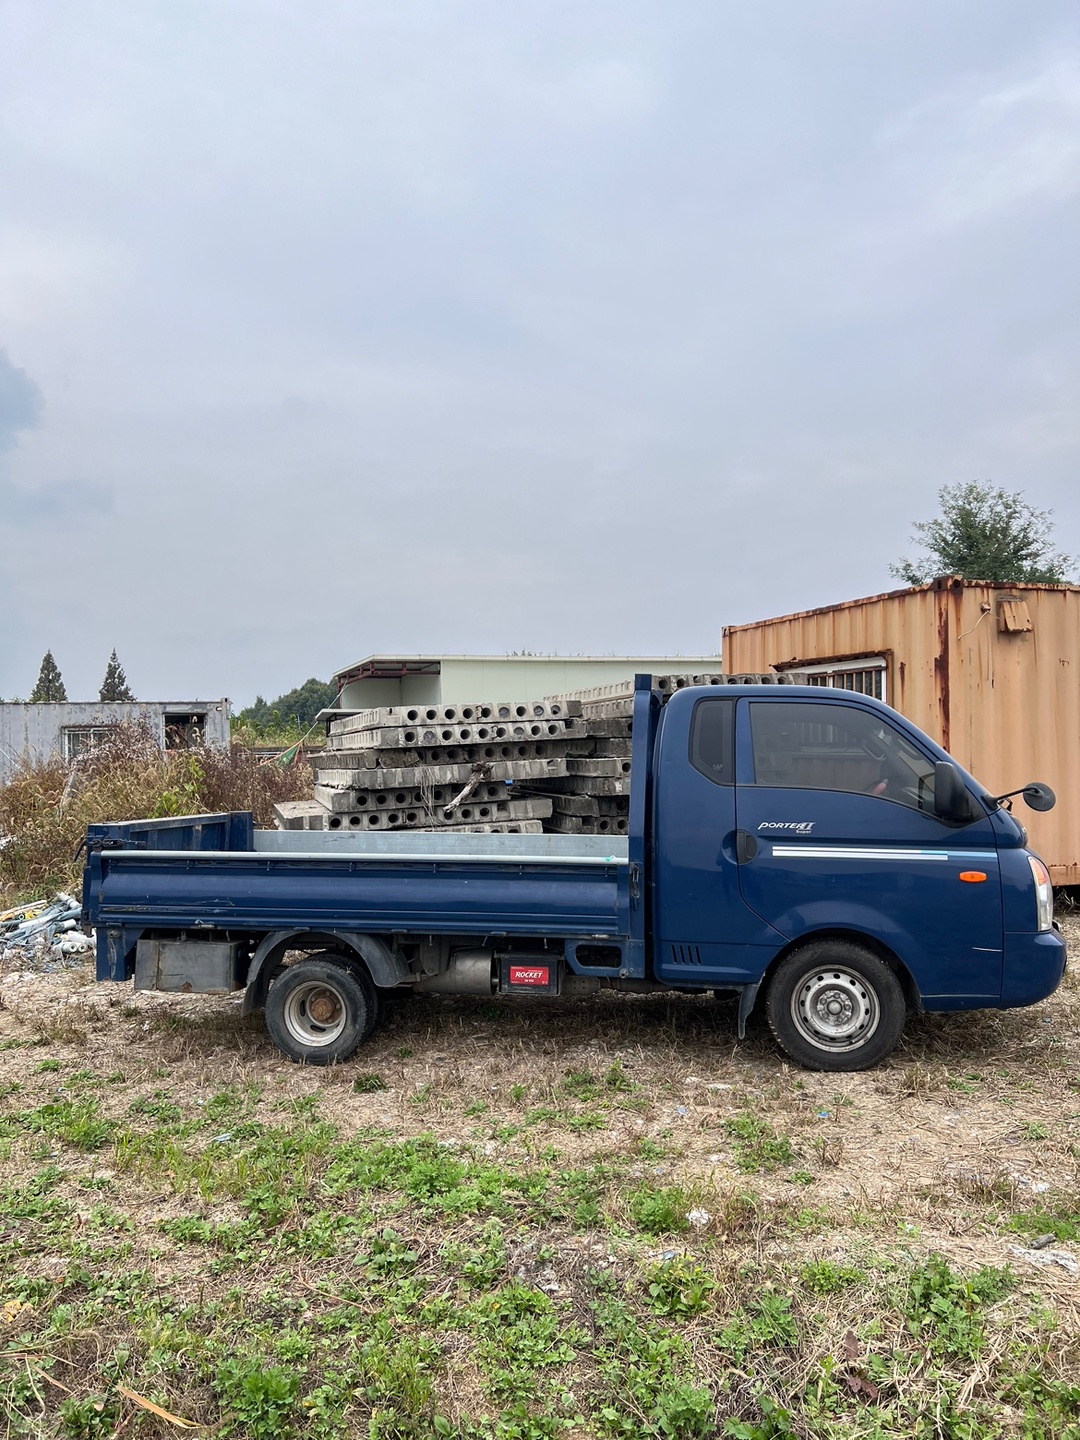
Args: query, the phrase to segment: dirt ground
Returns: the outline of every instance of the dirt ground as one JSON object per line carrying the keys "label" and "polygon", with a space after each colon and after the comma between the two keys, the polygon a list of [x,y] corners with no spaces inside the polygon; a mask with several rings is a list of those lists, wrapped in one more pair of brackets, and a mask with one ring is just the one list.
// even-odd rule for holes
{"label": "dirt ground", "polygon": [[[1080,1176],[1080,980],[1070,971],[1058,993],[1034,1008],[912,1018],[899,1050],[880,1068],[856,1075],[807,1073],[786,1061],[761,1023],[740,1043],[731,1006],[710,1000],[602,995],[578,1002],[410,998],[392,1003],[379,1030],[347,1064],[328,1070],[293,1065],[272,1046],[258,1017],[240,1018],[240,996],[222,999],[135,993],[131,984],[97,984],[89,965],[54,974],[12,970],[0,975],[0,1040],[34,1040],[34,1047],[0,1049],[0,1081],[51,1093],[48,1075],[27,1087],[27,1061],[43,1056],[102,1071],[124,1070],[123,1108],[143,1089],[157,1089],[166,1064],[169,1084],[196,1095],[228,1085],[258,1083],[288,1097],[326,1096],[345,1129],[384,1125],[403,1135],[432,1131],[442,1139],[461,1135],[465,1109],[482,1099],[489,1113],[502,1109],[512,1086],[525,1085],[534,1095],[555,1089],[569,1068],[597,1070],[618,1061],[650,1097],[646,1113],[614,1115],[608,1138],[618,1146],[625,1130],[676,1139],[681,1174],[704,1177],[729,1168],[730,1155],[716,1138],[725,1119],[751,1106],[817,1155],[814,1198],[849,1199],[879,1207],[914,1204],[924,1225],[934,1214],[933,1196],[957,1179],[963,1185],[980,1176],[1005,1176],[1021,1193],[1073,1187]],[[355,1076],[367,1072],[380,1074],[387,1088],[374,1094],[353,1094]],[[1063,923],[1073,954],[1080,953],[1080,920],[1067,916]],[[955,1230],[955,1217],[940,1215],[942,1238]]]}
{"label": "dirt ground", "polygon": [[[166,1095],[190,1109],[226,1091],[257,1095],[255,1114],[316,1113],[332,1122],[343,1141],[360,1135],[431,1136],[442,1146],[466,1146],[495,1162],[546,1155],[564,1169],[620,1159],[627,1183],[682,1187],[685,1194],[728,1198],[750,1185],[759,1211],[829,1217],[817,1226],[765,1225],[743,1239],[756,1266],[789,1268],[810,1258],[840,1264],[872,1243],[899,1264],[938,1254],[965,1274],[980,1266],[1010,1267],[1020,1293],[1053,1311],[1059,1339],[1051,1369],[1060,1375],[1080,1352],[1080,1251],[1070,1219],[1080,1184],[1080,985],[1072,971],[1053,998],[1026,1010],[912,1018],[899,1051],[876,1071],[842,1076],[807,1073],[786,1062],[762,1025],[740,1043],[732,1006],[702,999],[602,995],[576,1003],[410,997],[392,1003],[380,1029],[350,1062],[329,1070],[295,1066],[272,1048],[259,1017],[241,1019],[238,1000],[135,994],[131,985],[95,984],[88,968],[53,975],[9,970],[0,976],[0,1118],[76,1094],[69,1077],[96,1075],[101,1111],[117,1122]],[[110,1201],[136,1227],[153,1227],[186,1207],[175,1186],[144,1172]],[[789,1145],[782,1163],[749,1164],[737,1127],[741,1116]],[[0,1179],[21,1184],[42,1158],[18,1142],[0,1153]],[[116,1160],[104,1149],[71,1162],[83,1185],[114,1177]],[[1080,922],[1067,915],[1063,923],[1075,954],[1080,947]],[[29,1273],[49,1265],[44,1254],[26,1261]],[[1033,1236],[1045,1208],[1048,1234]],[[614,1091],[596,1098],[604,1074]]]}

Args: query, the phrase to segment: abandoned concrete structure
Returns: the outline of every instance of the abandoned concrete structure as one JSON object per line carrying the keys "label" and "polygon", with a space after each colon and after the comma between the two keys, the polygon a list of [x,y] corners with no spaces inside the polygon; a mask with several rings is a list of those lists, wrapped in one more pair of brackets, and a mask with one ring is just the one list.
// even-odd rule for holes
{"label": "abandoned concrete structure", "polygon": [[211,701],[189,700],[153,702],[66,702],[40,703],[0,702],[0,783],[4,783],[20,763],[59,758],[69,762],[92,747],[123,723],[145,724],[164,749],[184,748],[198,742],[222,749],[229,747],[229,701],[223,698]]}

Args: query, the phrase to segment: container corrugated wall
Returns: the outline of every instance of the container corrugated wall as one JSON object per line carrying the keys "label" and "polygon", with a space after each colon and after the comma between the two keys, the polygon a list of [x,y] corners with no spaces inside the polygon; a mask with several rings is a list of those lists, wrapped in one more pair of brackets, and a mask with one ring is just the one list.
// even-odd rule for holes
{"label": "container corrugated wall", "polygon": [[1059,804],[1049,814],[1032,813],[1019,800],[1016,813],[1029,830],[1033,847],[1048,860],[1056,885],[1080,882],[1080,587],[1001,587],[947,579],[928,585],[724,630],[724,666],[728,672],[793,668],[803,664],[849,663],[863,657],[882,656],[886,662],[886,700],[940,742],[989,789],[997,794],[1037,779],[1052,785]]}

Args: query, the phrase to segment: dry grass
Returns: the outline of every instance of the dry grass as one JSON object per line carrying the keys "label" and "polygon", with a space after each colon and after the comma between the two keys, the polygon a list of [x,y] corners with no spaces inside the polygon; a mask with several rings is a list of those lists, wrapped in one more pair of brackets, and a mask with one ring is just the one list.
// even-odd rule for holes
{"label": "dry grass", "polygon": [[[325,1073],[289,1065],[269,1044],[259,1020],[240,1021],[234,1001],[142,995],[75,976],[0,979],[0,1244],[21,1258],[0,1280],[0,1303],[24,1296],[29,1307],[0,1336],[0,1367],[33,1434],[166,1434],[168,1426],[123,1397],[121,1384],[186,1417],[245,1436],[375,1437],[712,1436],[730,1419],[753,1440],[1080,1435],[1080,1313],[1076,1274],[1080,1251],[1080,991],[1071,975],[1058,994],[1032,1010],[916,1019],[895,1058],[867,1075],[814,1076],[785,1065],[762,1032],[737,1042],[731,1009],[702,1000],[603,996],[579,1004],[403,999],[353,1062]],[[238,1356],[292,1386],[280,1415],[261,1390],[247,1415],[224,1360]],[[385,1177],[338,1184],[342,1167],[386,1164]],[[474,1209],[448,1170],[459,1162],[479,1189]]]}
{"label": "dry grass", "polygon": [[302,767],[283,768],[263,761],[241,745],[224,751],[203,747],[162,753],[149,730],[140,726],[120,726],[112,737],[72,767],[57,759],[22,767],[8,784],[0,788],[0,835],[7,838],[0,850],[0,907],[62,888],[77,887],[81,871],[74,854],[90,823],[182,814],[253,810],[258,824],[273,824],[272,809],[277,801],[311,796],[310,773]]}

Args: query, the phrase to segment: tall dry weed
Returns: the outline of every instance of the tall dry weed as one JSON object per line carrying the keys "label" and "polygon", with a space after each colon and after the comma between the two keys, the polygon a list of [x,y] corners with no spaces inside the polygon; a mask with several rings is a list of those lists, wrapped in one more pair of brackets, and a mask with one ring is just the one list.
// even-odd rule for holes
{"label": "tall dry weed", "polygon": [[282,800],[310,798],[312,781],[307,766],[278,767],[239,745],[226,751],[202,747],[163,752],[147,726],[123,725],[88,754],[69,764],[57,759],[22,766],[7,785],[0,788],[0,899],[7,904],[58,889],[70,890],[79,883],[80,865],[73,857],[89,823],[251,809],[259,826],[273,824],[273,804]]}

